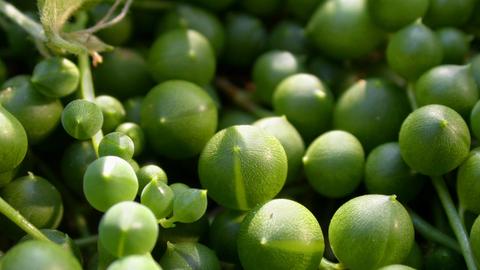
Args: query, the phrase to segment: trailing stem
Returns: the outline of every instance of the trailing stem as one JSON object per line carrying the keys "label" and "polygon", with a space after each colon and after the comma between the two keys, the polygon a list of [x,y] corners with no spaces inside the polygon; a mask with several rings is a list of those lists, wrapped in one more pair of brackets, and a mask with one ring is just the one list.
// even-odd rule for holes
{"label": "trailing stem", "polygon": [[459,243],[461,250],[466,262],[468,270],[477,270],[475,259],[471,248],[468,235],[465,228],[462,223],[456,209],[443,178],[440,176],[432,176],[432,181],[438,195],[442,204],[448,219],[451,227]]}
{"label": "trailing stem", "polygon": [[[79,60],[79,67],[81,79],[80,82],[80,97],[86,100],[91,102],[95,102],[95,93],[92,78],[90,66],[90,60],[88,54],[82,54],[78,56]],[[100,142],[103,137],[102,131],[100,129],[92,138],[92,144],[98,157],[98,147]]]}

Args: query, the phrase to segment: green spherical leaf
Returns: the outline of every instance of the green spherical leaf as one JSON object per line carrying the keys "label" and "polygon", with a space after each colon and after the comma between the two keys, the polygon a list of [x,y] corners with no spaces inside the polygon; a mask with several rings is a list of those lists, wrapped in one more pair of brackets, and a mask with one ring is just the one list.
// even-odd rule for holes
{"label": "green spherical leaf", "polygon": [[147,138],[153,149],[157,154],[171,158],[178,159],[182,159],[192,157],[200,153],[204,146],[215,132],[217,125],[217,110],[214,102],[201,88],[191,83],[184,81],[167,81],[156,86],[149,92],[143,101],[141,115],[141,122]]}
{"label": "green spherical leaf", "polygon": [[375,24],[387,30],[394,31],[398,30],[407,25],[413,22],[424,15],[428,9],[429,0],[369,0],[368,5],[369,13]]}
{"label": "green spherical leaf", "polygon": [[151,73],[157,82],[162,82],[168,80],[184,80],[192,82],[199,85],[206,85],[211,81],[215,73],[216,67],[215,54],[208,40],[201,34],[193,30],[178,29],[170,31],[159,36],[152,46],[150,50],[148,61],[149,68]]}
{"label": "green spherical leaf", "polygon": [[246,112],[246,111],[235,108],[230,108],[229,107],[222,109],[220,112],[218,124],[218,130],[221,130],[232,126],[239,125],[250,125],[258,119],[250,113]]}
{"label": "green spherical leaf", "polygon": [[315,76],[307,74],[295,74],[284,79],[277,87],[274,93],[273,102],[273,107],[276,113],[280,115],[285,115],[289,122],[292,123],[302,136],[305,141],[309,142],[323,132],[329,130],[334,103],[332,94],[326,86]]}
{"label": "green spherical leaf", "polygon": [[97,159],[97,155],[92,145],[91,141],[85,141],[81,142],[76,142],[67,147],[62,157],[60,163],[63,182],[71,189],[80,195],[83,195],[83,176],[89,164]]}
{"label": "green spherical leaf", "polygon": [[111,132],[103,137],[99,144],[98,149],[99,156],[117,156],[127,160],[131,159],[133,157],[134,149],[134,144],[131,138],[123,133],[117,132]]}
{"label": "green spherical leaf", "polygon": [[219,204],[232,209],[248,210],[259,204],[272,199],[283,187],[287,174],[287,159],[284,149],[278,140],[258,127],[246,126],[234,126],[218,132],[205,146],[199,160],[199,175],[202,186],[208,190],[208,195]]}
{"label": "green spherical leaf", "polygon": [[473,108],[470,114],[470,116],[469,121],[471,130],[474,136],[478,139],[480,139],[480,101],[478,101]]}
{"label": "green spherical leaf", "polygon": [[286,4],[286,10],[297,19],[303,22],[308,20],[315,11],[317,6],[321,4],[324,0],[287,0],[285,6]]}
{"label": "green spherical leaf", "polygon": [[36,268],[34,269],[43,270],[60,269],[81,270],[82,268],[79,263],[72,254],[64,249],[60,246],[49,242],[36,240],[29,240],[14,246],[14,247],[7,252],[2,258],[1,265],[4,270],[32,269],[32,262]]}
{"label": "green spherical leaf", "polygon": [[141,107],[144,98],[143,96],[139,96],[137,97],[130,98],[126,100],[125,100],[123,104],[126,111],[126,121],[133,122],[137,124],[140,124]]}
{"label": "green spherical leaf", "polygon": [[474,9],[474,6],[476,2],[475,0],[429,0],[429,5],[428,10],[423,19],[427,25],[434,27],[449,26],[460,26],[467,22]]}
{"label": "green spherical leaf", "polygon": [[44,96],[34,89],[33,85],[30,81],[30,77],[26,76],[16,76],[3,84],[0,94],[0,102],[5,109],[15,116],[25,129],[30,144],[36,144],[44,139],[53,132],[60,122],[63,106],[60,100]]}
{"label": "green spherical leaf", "polygon": [[319,6],[307,25],[306,32],[315,47],[321,50],[331,57],[342,59],[347,59],[363,57],[374,50],[380,44],[383,39],[383,32],[372,22],[368,13],[367,0],[327,0]]}
{"label": "green spherical leaf", "polygon": [[270,34],[268,42],[269,49],[273,50],[277,50],[288,51],[294,54],[308,54],[309,45],[304,29],[302,26],[295,22],[286,20],[282,21],[275,25]]}
{"label": "green spherical leaf", "polygon": [[[40,231],[49,239],[60,246],[65,250],[69,252],[75,256],[81,264],[83,261],[82,255],[79,248],[75,243],[67,234],[57,230],[53,229],[41,229]],[[20,239],[19,243],[24,242],[30,240],[35,240],[31,235],[27,234],[21,239]]]}
{"label": "green spherical leaf", "polygon": [[305,150],[305,146],[302,138],[298,132],[293,125],[289,123],[286,117],[266,117],[268,118],[263,118],[255,122],[253,125],[261,128],[279,140],[283,147],[287,156],[288,164],[288,173],[286,181],[291,182],[298,178],[300,172],[302,167],[302,158],[304,154]]}
{"label": "green spherical leaf", "polygon": [[457,175],[457,193],[460,203],[463,208],[472,212],[476,214],[480,214],[480,204],[478,198],[480,195],[480,183],[478,180],[480,176],[480,153],[478,150],[474,149],[470,154],[468,158],[462,163],[458,170]]}
{"label": "green spherical leaf", "polygon": [[191,242],[178,243],[174,244],[169,242],[167,244],[167,249],[165,253],[162,257],[159,262],[161,266],[165,269],[182,269],[201,270],[205,269],[212,270],[220,270],[220,263],[217,257],[214,252],[207,247],[199,243]]}
{"label": "green spherical leaf", "polygon": [[469,51],[470,47],[470,42],[473,38],[460,30],[455,28],[450,27],[446,27],[437,30],[435,34],[436,34],[438,38],[442,45],[443,51],[443,63],[450,64],[461,64],[464,62],[465,58]]}
{"label": "green spherical leaf", "polygon": [[253,16],[246,14],[237,14],[229,14],[226,19],[226,33],[225,48],[222,60],[229,65],[237,67],[248,67],[262,51],[263,51],[267,41],[267,32],[261,20]]}
{"label": "green spherical leaf", "polygon": [[410,108],[407,97],[406,92],[387,81],[382,79],[369,79],[359,81],[345,91],[338,100],[333,113],[333,121],[335,129],[348,131],[358,138],[367,151],[380,144],[390,141],[396,140],[402,123],[410,111]]}
{"label": "green spherical leaf", "polygon": [[149,72],[147,62],[141,54],[132,50],[124,48],[115,48],[114,51],[102,54],[103,58],[103,63],[92,70],[96,90],[97,89],[102,93],[114,96],[120,99],[132,97],[139,95],[144,95],[150,89],[153,84],[153,80]]}
{"label": "green spherical leaf", "polygon": [[256,86],[256,94],[262,102],[268,104],[272,103],[273,94],[278,84],[284,79],[289,76],[299,72],[301,69],[301,64],[297,57],[291,53],[286,51],[270,51],[260,56],[254,64],[252,73],[253,81]]}
{"label": "green spherical leaf", "polygon": [[133,141],[134,145],[134,152],[133,157],[137,156],[142,153],[145,146],[145,137],[143,129],[137,124],[135,123],[130,122],[126,122],[119,125],[114,131],[122,133],[128,136]]}
{"label": "green spherical leaf", "polygon": [[196,30],[207,38],[215,51],[216,55],[220,55],[223,50],[225,35],[223,26],[219,19],[213,14],[206,10],[188,5],[178,5],[163,16],[159,23],[159,32],[165,32],[179,28]]}
{"label": "green spherical leaf", "polygon": [[139,184],[139,191],[141,192],[146,185],[153,181],[157,181],[162,182],[166,184],[168,183],[168,179],[166,174],[164,170],[158,166],[156,165],[151,164],[143,166],[136,172]]}
{"label": "green spherical leaf", "polygon": [[85,173],[83,186],[85,195],[88,202],[97,210],[104,212],[112,206],[122,201],[130,201],[135,199],[138,188],[138,181],[134,170],[128,162],[116,156],[106,156],[96,160],[89,165]]}
{"label": "green spherical leaf", "polygon": [[248,270],[273,269],[292,269],[311,270],[318,269],[324,250],[325,245],[323,235],[320,226],[312,213],[306,208],[300,204],[294,201],[283,199],[277,199],[271,201],[252,210],[247,215],[241,225],[237,241],[239,257],[243,267]]}
{"label": "green spherical leaf", "polygon": [[189,188],[179,193],[175,193],[173,204],[173,213],[172,220],[184,223],[190,223],[194,222],[198,220],[205,214],[207,207],[207,191],[205,190]]}
{"label": "green spherical leaf", "polygon": [[471,66],[473,75],[478,87],[480,88],[480,54],[477,55],[471,59]]}
{"label": "green spherical leaf", "polygon": [[338,260],[350,269],[369,270],[392,264],[401,263],[407,257],[414,242],[414,229],[410,216],[406,210],[395,198],[395,196],[375,195],[365,195],[351,199],[341,206],[336,212],[331,220],[329,227],[329,238],[332,249]]}
{"label": "green spherical leaf", "polygon": [[210,245],[220,259],[228,262],[232,262],[239,263],[238,253],[237,248],[237,239],[240,226],[244,218],[245,218],[246,212],[225,209],[216,215],[213,220],[209,229],[209,235]]}
{"label": "green spherical leaf", "polygon": [[480,218],[478,217],[477,217],[471,229],[470,234],[470,242],[472,249],[474,255],[477,261],[480,260]]}
{"label": "green spherical leaf", "polygon": [[365,165],[365,185],[369,193],[374,194],[380,194],[389,195],[393,194],[397,195],[399,200],[403,202],[407,202],[413,199],[419,192],[425,182],[425,177],[419,175],[411,170],[403,160],[400,151],[399,143],[393,142],[389,143],[383,144],[373,149],[368,156]]}
{"label": "green spherical leaf", "polygon": [[395,33],[391,38],[388,44],[386,53],[389,67],[400,75],[408,80],[415,80],[427,70],[441,63],[443,58],[443,54],[441,42],[437,37],[434,32],[420,22],[415,22],[403,28]]}
{"label": "green spherical leaf", "polygon": [[470,113],[475,104],[479,98],[479,91],[471,72],[471,69],[469,65],[462,66],[454,65],[442,65],[431,69],[422,75],[415,84],[415,97],[418,105],[422,106],[430,104],[439,104],[447,106],[453,109],[466,118]]}
{"label": "green spherical leaf", "polygon": [[71,136],[79,140],[85,140],[90,138],[94,135],[101,130],[104,120],[103,116],[102,111],[98,105],[92,102],[85,100],[81,99],[77,99],[69,103],[65,108],[62,113],[61,118],[62,124],[66,132]]}
{"label": "green spherical leaf", "polygon": [[99,237],[105,248],[113,255],[119,257],[136,254],[140,255],[151,252],[157,240],[158,232],[158,225],[155,216],[147,207],[135,202],[121,202],[111,207],[104,215],[101,220],[99,226]]}
{"label": "green spherical leaf", "polygon": [[6,185],[0,192],[0,196],[9,204],[14,208],[32,224],[38,228],[42,228],[53,229],[58,227],[62,219],[64,209],[61,196],[57,189],[44,178],[30,174],[30,175],[18,178]]}
{"label": "green spherical leaf", "polygon": [[0,104],[0,125],[2,128],[2,132],[0,132],[0,172],[3,173],[11,171],[18,166],[22,162],[26,155],[28,147],[27,135],[21,123]]}
{"label": "green spherical leaf", "polygon": [[141,203],[146,206],[154,213],[156,218],[159,219],[165,218],[170,216],[173,210],[174,202],[175,195],[171,188],[165,183],[161,181],[155,180],[151,180],[143,189],[141,196]]}
{"label": "green spherical leaf", "polygon": [[113,131],[119,125],[123,122],[126,116],[125,110],[121,102],[116,98],[112,96],[102,95],[95,98],[95,104],[101,109],[103,116],[103,121],[102,130],[107,133]]}
{"label": "green spherical leaf", "polygon": [[162,269],[153,258],[149,255],[131,255],[119,259],[113,262],[106,270],[134,270],[132,269],[139,270],[162,270]]}
{"label": "green spherical leaf", "polygon": [[77,89],[80,79],[80,73],[76,65],[66,58],[54,57],[52,58],[48,58],[38,63],[35,67],[31,80],[36,90],[46,96],[53,98],[60,98],[72,94]]}
{"label": "green spherical leaf", "polygon": [[317,192],[324,196],[331,198],[338,198],[346,196],[352,193],[358,186],[363,178],[365,159],[365,155],[362,146],[356,137],[349,133],[344,131],[331,131],[323,134],[314,141],[308,148],[303,159],[304,170],[309,182]]}
{"label": "green spherical leaf", "polygon": [[413,169],[423,174],[433,176],[442,175],[456,168],[467,158],[470,148],[470,135],[467,124],[458,113],[448,107],[441,105],[427,105],[416,110],[409,115],[405,120],[402,125],[399,136],[399,143],[402,157],[407,164]]}

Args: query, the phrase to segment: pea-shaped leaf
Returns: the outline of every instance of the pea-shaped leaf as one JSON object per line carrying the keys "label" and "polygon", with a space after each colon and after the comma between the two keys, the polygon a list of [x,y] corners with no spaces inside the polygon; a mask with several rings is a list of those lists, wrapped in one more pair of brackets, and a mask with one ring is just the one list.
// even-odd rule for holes
{"label": "pea-shaped leaf", "polygon": [[294,269],[311,270],[318,269],[324,250],[325,245],[323,235],[319,224],[314,215],[306,208],[297,202],[285,199],[275,199],[257,207],[248,213],[241,225],[237,238],[237,242],[238,252],[242,266],[246,269],[252,270],[271,269]]}
{"label": "pea-shaped leaf", "polygon": [[53,98],[61,98],[73,93],[77,88],[80,78],[80,73],[76,65],[66,58],[54,57],[53,58],[49,58],[42,61],[35,66],[31,80],[36,90],[46,96]]}
{"label": "pea-shaped leaf", "polygon": [[395,198],[395,196],[377,195],[365,195],[353,198],[341,206],[335,213],[329,226],[329,237],[331,246],[334,253],[338,260],[350,269],[367,270],[376,269],[391,264],[401,263],[407,257],[414,242],[414,229],[410,216],[406,210]]}
{"label": "pea-shaped leaf", "polygon": [[151,90],[144,99],[141,110],[141,125],[145,132],[148,141],[152,146],[152,148],[157,154],[171,158],[178,159],[183,159],[195,156],[200,153],[207,142],[213,135],[217,127],[217,109],[214,102],[203,89],[192,83],[184,81],[168,81],[158,85]]}
{"label": "pea-shaped leaf", "polygon": [[169,186],[165,183],[161,181],[157,180],[153,180],[146,185],[141,194],[141,203],[149,208],[155,215],[157,219],[161,219],[170,216],[173,210],[174,200],[174,193]]}
{"label": "pea-shaped leaf", "polygon": [[195,30],[183,29],[176,29],[167,32],[159,36],[152,46],[149,54],[148,63],[150,71],[156,81],[161,82],[169,80],[184,80],[192,82],[198,85],[206,85],[211,81],[215,73],[216,67],[216,61],[214,51],[208,40],[201,34]]}
{"label": "pea-shaped leaf", "polygon": [[0,101],[7,110],[17,118],[25,129],[30,144],[36,144],[44,139],[53,132],[60,122],[63,106],[59,99],[47,97],[38,92],[30,81],[30,77],[21,75],[12,78],[3,84],[0,94]]}
{"label": "pea-shaped leaf", "polygon": [[26,155],[28,146],[27,135],[23,127],[20,122],[1,105],[0,106],[0,126],[2,127],[2,131],[0,134],[0,172],[3,173],[11,171],[21,163]]}
{"label": "pea-shaped leaf", "polygon": [[306,34],[311,39],[314,46],[330,56],[342,59],[347,59],[363,57],[374,50],[381,42],[383,38],[383,31],[373,23],[368,13],[367,0],[330,0],[322,3],[317,9],[314,14],[310,19],[306,28]]}
{"label": "pea-shaped leaf", "polygon": [[252,208],[273,198],[283,187],[287,174],[287,159],[284,149],[278,140],[258,127],[243,125],[230,127],[219,132],[207,143],[199,159],[199,175],[202,186],[207,189],[210,197],[223,206],[234,209],[247,210]]}
{"label": "pea-shaped leaf", "polygon": [[178,194],[175,194],[173,205],[173,219],[179,222],[188,223],[194,222],[198,220],[205,214],[207,207],[207,190],[195,189],[191,188],[183,191]]}
{"label": "pea-shaped leaf", "polygon": [[[9,183],[0,191],[0,196],[21,214],[29,220],[32,224],[38,228],[42,228],[53,229],[58,227],[62,219],[64,209],[61,196],[57,189],[49,182],[44,178],[34,175],[30,173],[28,176],[21,177]],[[12,231],[8,229],[14,227],[13,232],[18,232],[18,227],[9,225],[5,226],[5,222],[12,225],[9,220],[3,220],[3,215],[2,218],[3,227],[9,226],[6,231]]]}
{"label": "pea-shaped leaf", "polygon": [[84,176],[84,184],[83,182],[84,193],[87,200],[94,208],[100,211],[105,211],[112,206],[121,201],[130,201],[136,198],[138,187],[138,181],[134,170],[128,162],[116,156],[108,156],[97,159],[88,166]]}
{"label": "pea-shaped leaf", "polygon": [[130,137],[122,133],[118,132],[111,132],[103,137],[99,144],[98,151],[100,156],[117,156],[122,158],[128,160],[132,158],[134,153],[134,144]]}
{"label": "pea-shaped leaf", "polygon": [[119,125],[115,130],[116,132],[120,132],[128,136],[133,141],[134,145],[134,152],[133,156],[138,156],[143,150],[145,146],[145,137],[143,129],[137,124],[135,123],[130,122],[126,122]]}
{"label": "pea-shaped leaf", "polygon": [[62,113],[61,121],[64,128],[67,133],[73,137],[79,140],[85,140],[90,138],[98,132],[101,128],[104,120],[102,112],[100,108],[95,103],[82,99],[78,99],[71,102],[67,105]]}
{"label": "pea-shaped leaf", "polygon": [[427,175],[436,176],[444,174],[456,168],[467,158],[470,148],[471,141],[469,129],[462,117],[454,110],[443,105],[427,105],[416,110],[409,115],[404,121],[400,130],[399,138],[399,142],[401,154],[405,162],[413,169],[423,174]]}
{"label": "pea-shaped leaf", "polygon": [[136,172],[139,184],[139,192],[142,192],[145,186],[151,182],[153,181],[162,182],[166,184],[168,183],[168,179],[166,174],[164,170],[158,166],[153,164],[149,164],[144,166],[143,166]]}
{"label": "pea-shaped leaf", "polygon": [[99,237],[106,250],[115,256],[119,257],[136,254],[140,255],[151,252],[157,240],[158,232],[158,225],[155,216],[147,207],[135,202],[121,202],[113,206],[105,213],[100,222],[99,227]]}
{"label": "pea-shaped leaf", "polygon": [[153,258],[149,255],[132,255],[123,257],[113,262],[106,270],[131,270],[135,269],[140,270],[160,270],[162,269]]}
{"label": "pea-shaped leaf", "polygon": [[33,264],[35,265],[35,269],[47,270],[48,269],[61,269],[78,270],[82,269],[79,263],[71,253],[60,246],[56,244],[45,241],[35,240],[29,240],[12,247],[2,258],[2,269],[8,270],[23,269],[31,269]]}
{"label": "pea-shaped leaf", "polygon": [[199,243],[192,242],[174,243],[167,242],[167,249],[165,253],[162,257],[159,262],[161,266],[165,269],[182,269],[201,270],[205,269],[212,270],[220,270],[220,263],[217,257],[214,252],[207,247]]}

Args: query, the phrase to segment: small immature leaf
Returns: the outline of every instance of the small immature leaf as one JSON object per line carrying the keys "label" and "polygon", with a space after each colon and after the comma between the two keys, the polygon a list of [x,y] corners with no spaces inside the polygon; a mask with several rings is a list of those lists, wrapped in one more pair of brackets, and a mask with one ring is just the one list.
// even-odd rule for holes
{"label": "small immature leaf", "polygon": [[173,207],[173,215],[172,219],[176,221],[186,223],[190,223],[194,222],[198,220],[205,214],[207,207],[207,190],[204,190],[189,188],[175,195]]}

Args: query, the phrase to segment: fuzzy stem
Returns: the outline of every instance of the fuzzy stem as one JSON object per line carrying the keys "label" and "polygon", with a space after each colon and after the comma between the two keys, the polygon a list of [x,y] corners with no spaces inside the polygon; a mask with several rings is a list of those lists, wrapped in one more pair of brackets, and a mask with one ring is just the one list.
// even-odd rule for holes
{"label": "fuzzy stem", "polygon": [[0,12],[4,14],[5,16],[9,18],[21,27],[32,36],[36,39],[43,42],[47,41],[47,39],[42,25],[28,17],[20,11],[14,6],[6,1],[0,0]]}
{"label": "fuzzy stem", "polygon": [[465,259],[467,266],[468,270],[477,270],[475,259],[470,245],[469,238],[457,212],[455,206],[449,193],[446,185],[442,177],[438,176],[432,176],[432,181],[438,195],[442,204],[448,219],[451,227],[460,245],[460,248]]}
{"label": "fuzzy stem", "polygon": [[216,84],[219,88],[221,90],[238,106],[244,110],[251,113],[256,116],[260,118],[266,117],[275,116],[275,114],[269,111],[262,108],[253,102],[246,93],[231,83],[228,79],[224,78],[216,78]]}
{"label": "fuzzy stem", "polygon": [[[90,62],[88,54],[81,54],[78,56],[79,62],[79,68],[81,76],[80,94],[81,98],[91,102],[95,102],[95,94],[90,66]],[[100,142],[103,137],[102,129],[92,137],[92,144],[98,157],[98,147]]]}
{"label": "fuzzy stem", "polygon": [[[131,8],[140,9],[144,9],[148,11],[164,10],[175,6],[175,1],[171,1],[151,0],[146,0],[142,1],[133,1],[131,5]],[[106,2],[112,4],[116,2],[116,0],[106,0]]]}
{"label": "fuzzy stem", "polygon": [[461,253],[460,247],[456,241],[449,236],[440,231],[436,228],[430,224],[417,214],[410,209],[409,213],[412,219],[413,224],[417,232],[425,238],[433,242],[435,242],[458,252]]}
{"label": "fuzzy stem", "polygon": [[0,212],[13,222],[19,227],[35,239],[39,240],[53,242],[45,236],[41,231],[32,224],[15,209],[10,205],[2,198],[0,196]]}

